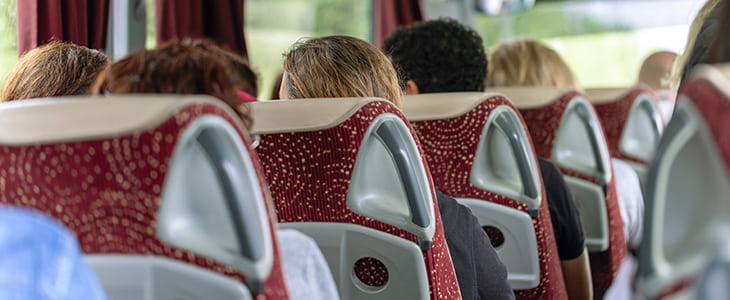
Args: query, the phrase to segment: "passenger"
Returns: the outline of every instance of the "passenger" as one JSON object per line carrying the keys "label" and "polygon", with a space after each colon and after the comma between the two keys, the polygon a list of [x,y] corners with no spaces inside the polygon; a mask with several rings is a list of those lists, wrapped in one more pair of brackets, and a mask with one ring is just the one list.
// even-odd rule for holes
{"label": "passenger", "polygon": [[[395,105],[400,106],[402,94],[395,71],[385,55],[373,45],[356,38],[344,36],[328,36],[297,43],[290,52],[285,55],[283,81],[279,94],[281,99],[336,97],[381,97],[392,101]],[[447,244],[452,257],[461,293],[464,299],[514,299],[514,294],[507,282],[507,273],[486,235],[469,209],[461,205],[451,198],[437,191],[437,199]]]}
{"label": "passenger", "polygon": [[0,102],[15,100],[46,97],[76,95],[90,95],[93,91],[97,90],[103,79],[102,75],[109,65],[110,61],[105,54],[97,50],[64,42],[51,42],[26,52],[17,62],[6,79],[0,92]]}
{"label": "passenger", "polygon": [[238,79],[235,86],[238,91],[239,100],[242,102],[256,102],[258,93],[258,77],[251,67],[247,59],[231,51],[222,48],[216,45],[212,40],[204,39],[185,39],[180,43],[187,45],[198,47],[205,50],[210,51],[219,56],[225,59],[230,69],[237,74]]}
{"label": "passenger", "polygon": [[638,77],[638,82],[644,84],[655,91],[667,90],[671,89],[669,78],[671,74],[671,69],[677,57],[676,53],[668,51],[658,51],[649,55],[642,63]]}
{"label": "passenger", "polygon": [[639,73],[638,82],[647,86],[657,93],[659,97],[659,109],[665,123],[671,118],[676,97],[676,91],[672,90],[670,78],[672,66],[677,57],[677,54],[669,51],[659,51],[651,54],[643,62]]}
{"label": "passenger", "polygon": [[[536,40],[525,38],[519,38],[498,44],[490,55],[489,77],[487,81],[487,86],[542,86],[562,88],[577,88],[576,82],[568,66],[556,52],[545,45]],[[627,244],[631,248],[637,247],[640,242],[643,226],[644,203],[637,174],[628,164],[620,160],[612,158],[621,216],[624,224],[624,232]],[[551,193],[548,189],[548,199],[551,199]],[[611,299],[607,295],[605,299]]]}
{"label": "passenger", "polygon": [[[252,81],[242,84],[237,72],[230,69],[228,60],[220,54],[220,49],[215,50],[215,45],[200,46],[200,43],[188,41],[167,43],[154,50],[143,50],[112,65],[107,75],[105,85],[110,93],[157,93],[180,94],[206,94],[221,99],[238,113],[247,129],[251,126],[252,120],[249,114],[249,106],[245,103],[241,103],[238,94],[238,88],[253,87],[249,91],[256,91],[256,82]],[[337,289],[324,257],[313,239],[295,230],[278,230],[280,252],[288,255],[282,255],[285,279],[292,299],[339,299]]]}
{"label": "passenger", "polygon": [[718,8],[717,7],[721,0],[707,0],[691,24],[684,51],[675,61],[670,78],[672,86],[675,90],[679,90],[681,83],[686,79],[693,68],[699,64],[708,62],[708,56],[707,51],[710,41],[713,36],[715,29],[716,17]]}
{"label": "passenger", "polygon": [[497,44],[489,56],[488,77],[485,82],[488,87],[499,86],[534,86],[564,88],[578,88],[579,84],[573,75],[570,69],[557,52],[536,40],[527,38],[516,38]]}
{"label": "passenger", "polygon": [[162,45],[154,50],[143,50],[133,55],[127,57],[113,64],[108,72],[103,86],[111,93],[155,93],[178,94],[205,94],[213,96],[221,100],[237,112],[243,121],[246,128],[250,128],[252,121],[248,113],[249,107],[241,104],[237,93],[241,78],[227,64],[225,58],[201,47],[188,45],[181,42],[171,42]]}
{"label": "passenger", "polygon": [[[401,84],[407,94],[464,91],[479,92],[484,90],[488,62],[481,39],[475,31],[455,21],[447,19],[439,19],[409,26],[395,31],[384,42],[384,48],[399,72]],[[550,162],[540,159],[539,163],[547,194],[547,199],[564,277],[568,294],[571,299],[592,299],[592,288],[590,268],[578,211],[570,193],[564,183],[557,168]],[[533,82],[532,75],[524,78],[519,73],[499,75],[505,77],[509,76]],[[573,84],[575,80],[569,79],[559,84]]]}
{"label": "passenger", "polygon": [[88,265],[73,233],[61,224],[45,215],[29,209],[4,205],[0,209],[0,299],[71,300],[79,299],[100,300],[108,299],[93,269]]}

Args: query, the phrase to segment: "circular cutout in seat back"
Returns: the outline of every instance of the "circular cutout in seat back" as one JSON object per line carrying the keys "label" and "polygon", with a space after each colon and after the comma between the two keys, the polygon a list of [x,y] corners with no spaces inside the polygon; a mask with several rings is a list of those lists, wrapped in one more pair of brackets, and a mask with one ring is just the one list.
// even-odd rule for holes
{"label": "circular cutout in seat back", "polygon": [[496,248],[504,244],[505,240],[504,234],[497,227],[486,225],[488,226],[483,226],[482,228],[488,236],[493,247]]}
{"label": "circular cutout in seat back", "polygon": [[371,257],[364,257],[355,262],[353,269],[354,275],[359,279],[361,283],[368,287],[376,288],[380,288],[386,285],[389,280],[389,273],[387,268],[383,262],[378,259]]}

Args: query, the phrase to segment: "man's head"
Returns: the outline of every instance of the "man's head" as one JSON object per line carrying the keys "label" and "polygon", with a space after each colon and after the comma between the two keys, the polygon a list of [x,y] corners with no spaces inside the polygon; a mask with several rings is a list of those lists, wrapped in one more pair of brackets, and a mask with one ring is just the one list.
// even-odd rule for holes
{"label": "man's head", "polygon": [[645,84],[654,90],[659,90],[670,89],[670,85],[669,78],[673,64],[677,57],[676,53],[665,51],[660,51],[652,54],[645,59],[640,70],[638,81]]}
{"label": "man's head", "polygon": [[474,30],[450,19],[436,19],[397,29],[385,39],[383,49],[390,57],[393,64],[396,68],[401,86],[405,88],[407,93],[420,93],[471,91],[483,91],[487,67],[487,60],[481,38]]}

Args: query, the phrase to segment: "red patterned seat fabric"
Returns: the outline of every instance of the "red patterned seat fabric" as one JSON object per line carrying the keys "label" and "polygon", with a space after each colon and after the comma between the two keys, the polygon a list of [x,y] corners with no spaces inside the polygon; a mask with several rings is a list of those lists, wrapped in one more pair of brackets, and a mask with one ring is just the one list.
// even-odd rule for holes
{"label": "red patterned seat fabric", "polygon": [[[623,223],[620,213],[614,180],[613,177],[608,186],[604,188],[609,225],[609,248],[602,252],[591,252],[590,256],[594,294],[594,299],[602,299],[605,292],[611,284],[626,253],[625,241],[623,231]],[[577,91],[568,91],[557,99],[546,106],[529,109],[521,109],[522,115],[531,135],[537,155],[542,158],[551,159],[551,154],[556,138],[562,116],[571,100],[575,97],[584,95]],[[561,168],[562,172],[566,175],[572,176],[600,184],[596,179],[590,177],[572,170]]]}
{"label": "red patterned seat fabric", "polygon": [[[634,86],[618,100],[606,103],[593,104],[601,123],[610,155],[613,157],[646,165],[650,162],[623,152],[620,147],[621,139],[633,104],[642,93],[648,93],[653,95],[653,92],[647,88],[642,86]],[[651,97],[654,99],[657,97]]]}
{"label": "red patterned seat fabric", "polygon": [[[497,106],[506,105],[516,110],[509,100],[501,96],[494,96],[479,104],[468,113],[449,119],[421,121],[413,122],[412,125],[423,145],[424,152],[433,177],[436,188],[453,197],[481,199],[511,207],[527,212],[527,205],[499,194],[484,190],[474,186],[469,179],[480,136],[490,114]],[[563,279],[550,216],[546,201],[542,201],[539,210],[539,216],[533,221],[538,245],[538,251],[540,266],[540,281],[537,287],[526,290],[516,291],[516,299],[568,299]]]}
{"label": "red patterned seat fabric", "polygon": [[703,117],[705,122],[710,130],[717,145],[719,151],[724,161],[727,170],[730,171],[730,134],[728,134],[730,127],[730,99],[727,94],[720,90],[716,85],[705,78],[693,78],[684,85],[680,94],[686,95],[695,105],[695,107]]}
{"label": "red patterned seat fabric", "polygon": [[[163,184],[176,143],[180,135],[193,120],[205,115],[221,116],[233,124],[240,124],[224,109],[211,103],[203,102],[185,106],[160,123],[140,131],[115,137],[88,140],[26,146],[14,146],[0,145],[0,202],[35,209],[51,216],[60,221],[76,233],[82,250],[88,254],[138,254],[163,256],[190,263],[245,281],[244,275],[235,269],[194,253],[165,244],[156,237],[155,226]],[[272,240],[275,252],[272,270],[256,299],[289,299],[280,261],[276,237]],[[239,126],[235,126],[248,148],[249,143]],[[275,234],[275,227],[270,220],[271,231]],[[262,181],[262,190],[268,189]]]}
{"label": "red patterned seat fabric", "polygon": [[[346,197],[359,146],[368,127],[376,117],[384,113],[392,113],[406,120],[400,111],[389,102],[375,101],[366,104],[346,120],[330,128],[314,131],[267,134],[261,135],[261,141],[257,149],[267,178],[271,186],[271,190],[279,222],[328,222],[356,224],[382,231],[416,242],[416,237],[412,234],[388,224],[356,214],[346,206]],[[432,242],[432,246],[424,255],[432,299],[460,299],[460,293],[453,266],[445,240],[435,195],[434,202],[436,229]],[[367,269],[373,265],[362,263],[357,272],[359,278],[374,279],[365,283],[372,286],[379,286],[388,275],[383,272],[368,273]],[[374,270],[385,270],[375,266]]]}

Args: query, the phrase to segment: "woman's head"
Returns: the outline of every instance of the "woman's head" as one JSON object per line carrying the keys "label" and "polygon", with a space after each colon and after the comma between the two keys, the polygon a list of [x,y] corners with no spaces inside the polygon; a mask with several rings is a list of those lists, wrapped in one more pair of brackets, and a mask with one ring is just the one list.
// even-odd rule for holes
{"label": "woman's head", "polygon": [[527,38],[518,38],[498,44],[489,55],[489,61],[487,79],[487,86],[539,86],[565,88],[578,87],[570,69],[557,52],[536,40]]}
{"label": "woman's head", "polygon": [[102,75],[110,63],[106,55],[100,51],[66,42],[52,42],[26,52],[18,61],[7,77],[1,91],[0,100],[6,101],[45,97],[92,94],[96,92],[101,83]]}
{"label": "woman's head", "polygon": [[382,97],[400,106],[402,95],[395,70],[386,56],[372,44],[356,38],[347,36],[327,36],[299,42],[285,55],[283,83],[279,94],[281,99],[296,98],[351,97]]}
{"label": "woman's head", "polygon": [[207,39],[185,39],[181,41],[182,44],[200,48],[210,52],[225,59],[230,69],[237,74],[239,80],[236,84],[236,88],[241,91],[245,92],[255,97],[258,93],[258,77],[251,67],[247,59],[231,51],[221,48],[211,40]]}
{"label": "woman's head", "polygon": [[153,50],[145,50],[114,63],[107,74],[105,84],[106,89],[113,93],[157,93],[180,94],[207,94],[220,99],[238,112],[247,127],[252,125],[247,106],[240,103],[237,92],[237,85],[240,80],[239,76],[229,67],[226,59],[213,51],[181,42],[169,42]]}
{"label": "woman's head", "polygon": [[708,48],[718,22],[717,16],[720,0],[707,0],[703,6],[698,12],[690,26],[684,51],[678,56],[673,65],[670,77],[670,83],[673,88],[677,89],[686,78],[694,67],[699,64],[708,62]]}

